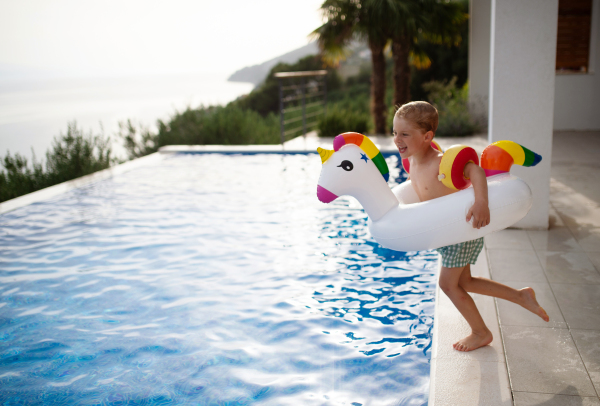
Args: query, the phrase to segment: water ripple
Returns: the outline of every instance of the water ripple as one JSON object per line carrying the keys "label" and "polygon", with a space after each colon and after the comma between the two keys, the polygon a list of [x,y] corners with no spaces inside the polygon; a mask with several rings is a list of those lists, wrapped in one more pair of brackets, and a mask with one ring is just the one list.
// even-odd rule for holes
{"label": "water ripple", "polygon": [[[369,237],[365,214],[356,201],[345,197],[323,206],[314,196],[321,164],[315,156],[204,156],[180,155],[61,195],[0,216],[0,403],[140,405],[177,404],[279,405],[284,404],[383,404],[424,405],[427,401],[435,277],[435,255],[428,252],[401,253],[384,249]],[[405,179],[397,158],[387,158],[395,183]]]}

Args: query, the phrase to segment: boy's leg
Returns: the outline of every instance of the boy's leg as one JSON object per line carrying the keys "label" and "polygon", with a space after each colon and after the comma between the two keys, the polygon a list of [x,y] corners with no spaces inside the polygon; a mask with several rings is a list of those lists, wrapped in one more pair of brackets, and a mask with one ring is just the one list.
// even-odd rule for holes
{"label": "boy's leg", "polygon": [[471,277],[470,265],[467,265],[464,269],[460,276],[459,285],[468,292],[491,296],[510,301],[519,305],[537,315],[547,322],[549,321],[549,317],[545,311],[538,303],[536,299],[534,290],[528,287],[518,290],[486,278],[476,277]]}
{"label": "boy's leg", "polygon": [[453,268],[447,268],[442,266],[440,271],[439,286],[450,299],[469,324],[472,330],[472,334],[458,341],[453,346],[456,350],[463,351],[471,351],[491,343],[493,338],[491,333],[485,324],[472,298],[459,283],[461,276],[464,271],[470,272],[467,267]]}

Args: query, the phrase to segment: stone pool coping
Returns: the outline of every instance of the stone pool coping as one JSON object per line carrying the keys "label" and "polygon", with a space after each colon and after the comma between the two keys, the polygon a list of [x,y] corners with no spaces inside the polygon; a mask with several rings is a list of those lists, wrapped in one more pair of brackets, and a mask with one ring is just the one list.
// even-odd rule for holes
{"label": "stone pool coping", "polygon": [[[475,302],[487,326],[492,332],[494,339],[492,344],[471,352],[460,352],[453,349],[452,344],[471,333],[470,329],[466,321],[449,299],[436,284],[436,295],[430,376],[429,406],[484,405],[494,406],[499,405],[506,406],[513,405],[512,396],[502,337],[494,298],[481,295],[472,295]],[[491,279],[488,261],[487,248],[485,246],[476,263],[472,267],[472,275]]]}

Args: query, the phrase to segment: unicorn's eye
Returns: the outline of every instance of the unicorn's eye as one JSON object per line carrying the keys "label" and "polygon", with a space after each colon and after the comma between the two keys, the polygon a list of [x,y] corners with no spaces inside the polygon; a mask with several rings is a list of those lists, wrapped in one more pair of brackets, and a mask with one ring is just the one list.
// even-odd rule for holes
{"label": "unicorn's eye", "polygon": [[351,161],[345,160],[337,167],[342,167],[345,171],[349,171],[353,170],[353,165]]}

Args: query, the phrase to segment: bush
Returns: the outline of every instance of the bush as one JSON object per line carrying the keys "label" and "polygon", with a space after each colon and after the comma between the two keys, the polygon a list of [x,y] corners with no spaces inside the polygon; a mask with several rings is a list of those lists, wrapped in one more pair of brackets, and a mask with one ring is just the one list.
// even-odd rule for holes
{"label": "bush", "polygon": [[46,173],[49,183],[54,184],[61,183],[79,177],[84,176],[109,167],[111,163],[111,158],[110,139],[100,135],[93,136],[91,132],[86,136],[82,130],[78,129],[76,123],[73,122],[68,124],[67,134],[56,137],[53,142],[52,149],[46,153]]}
{"label": "bush", "polygon": [[353,111],[339,108],[338,106],[328,109],[327,114],[320,119],[318,123],[318,132],[319,136],[334,136],[346,132],[356,132],[366,134],[368,129],[369,117],[363,113],[357,113]]}
{"label": "bush", "polygon": [[27,163],[27,159],[17,153],[14,157],[8,152],[6,156],[2,158],[1,165],[5,168],[0,173],[0,202],[6,201],[34,191],[46,187],[47,183],[46,177],[40,164],[33,160],[33,168],[30,168]]}
{"label": "bush", "polygon": [[149,129],[140,125],[139,128],[134,125],[131,120],[127,120],[127,122],[119,122],[119,137],[123,139],[126,151],[130,160],[150,154],[158,151],[158,142],[156,134],[151,133]]}
{"label": "bush", "polygon": [[156,137],[157,146],[172,145],[205,145],[209,144],[232,145],[259,144],[275,144],[280,142],[280,133],[278,119],[276,115],[272,113],[263,118],[259,113],[251,110],[246,110],[236,106],[230,105],[225,107],[217,106],[195,109],[188,109],[172,117],[168,123],[158,121],[159,131]]}
{"label": "bush", "polygon": [[52,145],[52,149],[46,152],[46,160],[45,171],[42,163],[36,162],[34,155],[31,169],[27,163],[27,159],[18,154],[13,157],[9,151],[5,157],[0,159],[0,163],[4,168],[0,173],[0,201],[4,201],[60,183],[93,173],[109,167],[111,163],[111,150],[109,146],[109,138],[105,139],[103,135],[85,135],[74,122],[68,124],[67,134],[55,138]]}
{"label": "bush", "polygon": [[460,136],[471,135],[480,130],[483,124],[482,120],[474,118],[469,111],[468,94],[468,82],[461,88],[457,88],[456,84],[457,78],[455,77],[448,82],[444,81],[431,81],[423,84],[424,89],[428,95],[429,102],[435,105],[438,110],[439,116],[439,124],[435,135],[444,136]]}

